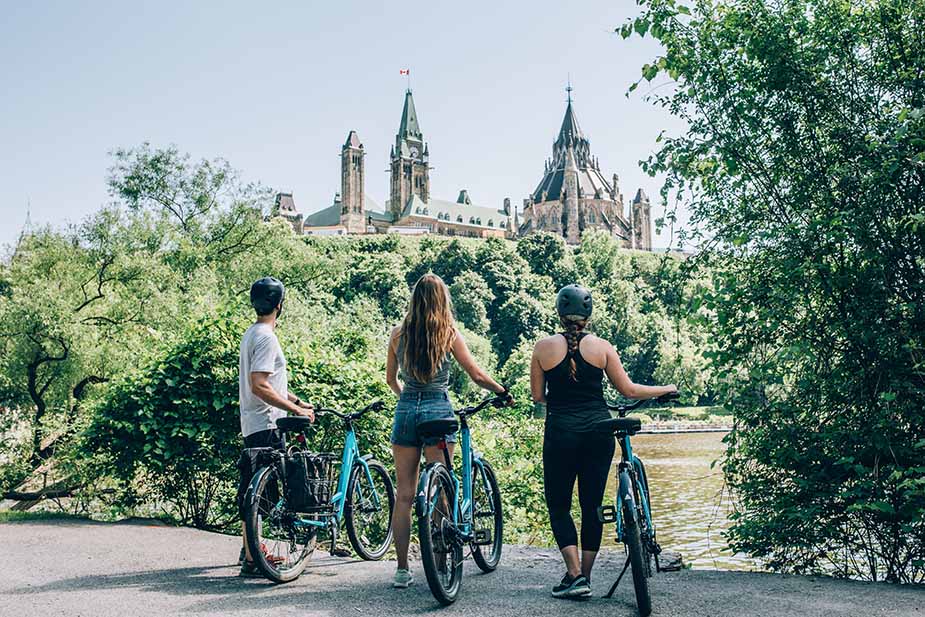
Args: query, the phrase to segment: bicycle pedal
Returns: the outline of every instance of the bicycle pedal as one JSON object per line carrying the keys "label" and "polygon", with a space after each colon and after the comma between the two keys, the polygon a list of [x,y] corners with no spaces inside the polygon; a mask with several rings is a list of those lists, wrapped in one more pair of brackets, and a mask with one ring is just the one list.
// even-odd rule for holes
{"label": "bicycle pedal", "polygon": [[598,507],[597,512],[598,520],[602,523],[614,523],[617,519],[617,511],[615,507],[611,505],[606,505]]}
{"label": "bicycle pedal", "polygon": [[492,544],[492,535],[490,529],[476,529],[474,533],[474,537],[473,544],[478,545],[488,545]]}

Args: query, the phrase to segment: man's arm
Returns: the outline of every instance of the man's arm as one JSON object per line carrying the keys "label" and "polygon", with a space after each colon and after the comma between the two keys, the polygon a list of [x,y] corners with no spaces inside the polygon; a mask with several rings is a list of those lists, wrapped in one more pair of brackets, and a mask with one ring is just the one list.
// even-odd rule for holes
{"label": "man's arm", "polygon": [[285,399],[275,391],[269,381],[270,372],[251,372],[249,377],[252,390],[256,396],[269,405],[296,415],[309,417],[314,421],[314,414],[311,408],[307,403],[297,404],[298,398],[290,395]]}

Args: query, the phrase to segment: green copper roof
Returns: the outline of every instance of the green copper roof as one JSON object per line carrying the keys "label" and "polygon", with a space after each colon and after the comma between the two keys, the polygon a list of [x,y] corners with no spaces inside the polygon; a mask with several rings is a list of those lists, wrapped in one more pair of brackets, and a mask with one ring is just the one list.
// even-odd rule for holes
{"label": "green copper roof", "polygon": [[406,92],[400,127],[398,132],[398,136],[403,139],[412,138],[421,139],[422,136],[418,121],[413,99],[412,92],[409,88]]}
{"label": "green copper roof", "polygon": [[[472,225],[485,228],[509,228],[511,217],[505,214],[503,210],[454,201],[434,199],[424,202],[415,194],[407,202],[401,214],[401,219],[410,216],[426,217],[461,224]],[[488,225],[490,220],[493,225]],[[506,224],[502,227],[502,221]]]}

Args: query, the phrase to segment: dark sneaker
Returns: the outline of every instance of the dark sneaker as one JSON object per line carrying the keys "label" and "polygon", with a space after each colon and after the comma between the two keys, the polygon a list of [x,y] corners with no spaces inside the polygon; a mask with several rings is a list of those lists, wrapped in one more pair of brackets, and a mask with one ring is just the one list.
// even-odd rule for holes
{"label": "dark sneaker", "polygon": [[244,577],[264,577],[263,573],[260,571],[254,562],[244,561],[241,566],[239,576]]}
{"label": "dark sneaker", "polygon": [[561,582],[557,585],[553,587],[552,594],[554,598],[575,598],[589,596],[591,592],[590,584],[585,576],[580,574],[574,577],[566,573]]}
{"label": "dark sneaker", "polygon": [[245,549],[242,547],[239,554],[238,565],[243,565],[246,559],[246,556]]}

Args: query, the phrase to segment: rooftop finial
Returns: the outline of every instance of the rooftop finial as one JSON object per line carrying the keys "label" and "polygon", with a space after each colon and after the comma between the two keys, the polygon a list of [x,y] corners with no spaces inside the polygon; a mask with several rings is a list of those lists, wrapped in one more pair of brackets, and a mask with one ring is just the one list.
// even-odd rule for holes
{"label": "rooftop finial", "polygon": [[566,86],[567,95],[567,101],[570,105],[572,101],[571,94],[571,93],[573,89],[571,85],[570,78],[570,73],[568,76],[567,87]]}

